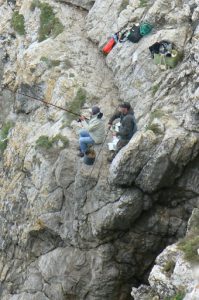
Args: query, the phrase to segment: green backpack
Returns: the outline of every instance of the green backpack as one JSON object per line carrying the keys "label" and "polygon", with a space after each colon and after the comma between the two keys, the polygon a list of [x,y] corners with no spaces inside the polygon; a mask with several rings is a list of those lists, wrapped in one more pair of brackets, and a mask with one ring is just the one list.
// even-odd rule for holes
{"label": "green backpack", "polygon": [[154,27],[150,24],[146,22],[144,22],[140,24],[140,33],[143,37],[144,36],[150,33],[153,28]]}

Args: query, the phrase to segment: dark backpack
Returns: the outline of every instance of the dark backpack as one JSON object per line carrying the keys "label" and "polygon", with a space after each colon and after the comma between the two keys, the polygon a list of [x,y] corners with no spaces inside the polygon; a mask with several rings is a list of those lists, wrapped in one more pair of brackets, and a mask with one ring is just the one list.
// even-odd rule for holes
{"label": "dark backpack", "polygon": [[132,42],[134,43],[138,43],[139,41],[142,37],[142,35],[140,33],[140,26],[133,25],[133,27],[132,27],[127,35],[127,39]]}
{"label": "dark backpack", "polygon": [[119,38],[119,42],[123,43],[124,42],[127,40],[128,40],[134,43],[138,43],[139,41],[142,37],[142,35],[140,33],[140,26],[133,25],[131,29],[129,30],[127,30],[121,34],[121,37]]}
{"label": "dark backpack", "polygon": [[165,54],[165,55],[170,53],[174,46],[173,43],[170,42],[165,40],[162,40],[162,41],[154,43],[153,45],[149,47],[150,53],[151,51],[152,58],[154,58],[154,54]]}

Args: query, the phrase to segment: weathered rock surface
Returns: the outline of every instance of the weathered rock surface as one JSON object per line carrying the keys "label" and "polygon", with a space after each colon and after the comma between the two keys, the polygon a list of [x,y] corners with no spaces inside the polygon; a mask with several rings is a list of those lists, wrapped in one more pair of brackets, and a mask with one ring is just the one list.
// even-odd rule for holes
{"label": "weathered rock surface", "polygon": [[92,7],[95,2],[95,0],[55,0],[58,2],[69,4],[82,8],[89,10]]}
{"label": "weathered rock surface", "polygon": [[[198,265],[197,261],[190,261],[185,258],[184,252],[180,250],[178,243],[173,245],[169,246],[158,256],[156,260],[156,264],[153,268],[149,276],[149,282],[150,286],[142,286],[137,289],[133,287],[132,294],[135,300],[143,299],[147,299],[153,295],[154,299],[165,299],[165,297],[176,297],[174,296],[181,293],[181,298],[186,300],[197,299],[198,295],[199,272]],[[189,222],[189,226],[187,236],[187,244],[191,238],[198,238],[198,218],[199,210],[195,209],[191,218]],[[189,254],[192,250],[197,256],[197,249],[189,248]]]}
{"label": "weathered rock surface", "polygon": [[[146,2],[139,0],[80,1],[76,0],[48,1],[65,29],[56,37],[49,36],[42,42],[37,41],[40,24],[40,9],[30,10],[32,0],[11,2],[0,1],[1,24],[0,29],[0,78],[2,85],[0,100],[1,112],[0,121],[2,128],[10,119],[14,122],[8,134],[7,146],[1,154],[0,181],[0,299],[5,300],[65,300],[73,299],[98,300],[131,300],[131,288],[142,283],[138,290],[134,288],[132,294],[136,300],[161,299],[165,296],[173,296],[181,285],[185,286],[188,300],[192,296],[197,298],[197,282],[191,266],[175,244],[167,248],[157,259],[149,279],[150,286],[144,285],[156,257],[168,244],[172,244],[185,235],[188,220],[194,208],[199,206],[198,163],[199,145],[198,110],[199,48],[198,37],[198,1],[174,1],[154,0]],[[49,103],[67,108],[73,107],[75,101],[85,99],[82,113],[86,113],[86,107],[97,104],[102,108],[106,121],[120,100],[130,101],[134,109],[139,129],[127,146],[120,151],[109,168],[107,164],[107,148],[96,147],[99,156],[93,168],[76,159],[77,137],[69,125],[70,117],[63,111],[37,101],[30,97],[42,98]],[[141,20],[146,20],[155,24],[152,33],[142,38],[138,44],[128,42],[116,45],[106,58],[99,51],[112,34],[129,24]],[[183,61],[174,69],[162,71],[152,61],[148,47],[160,39],[170,39],[183,54]],[[24,17],[26,35],[20,36],[11,25],[13,9],[17,9]],[[46,136],[50,141],[57,138],[49,147],[39,146],[38,141],[41,136]],[[171,273],[164,271],[168,257],[176,264]],[[69,145],[63,146],[58,134],[69,140]]]}

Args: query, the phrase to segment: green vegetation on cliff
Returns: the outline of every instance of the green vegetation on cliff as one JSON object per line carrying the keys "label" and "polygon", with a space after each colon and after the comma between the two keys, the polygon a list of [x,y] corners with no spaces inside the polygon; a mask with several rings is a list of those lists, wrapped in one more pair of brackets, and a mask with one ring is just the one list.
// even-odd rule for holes
{"label": "green vegetation on cliff", "polygon": [[13,126],[14,125],[10,122],[6,122],[8,123],[5,123],[1,129],[0,134],[0,152],[3,153],[7,146],[8,142],[8,135],[10,130]]}
{"label": "green vegetation on cliff", "polygon": [[63,32],[64,27],[62,23],[60,22],[59,18],[56,17],[52,7],[49,4],[45,3],[41,3],[40,1],[36,0],[34,0],[31,5],[30,9],[31,9],[33,12],[37,6],[39,8],[41,12],[40,17],[40,21],[39,36],[38,38],[39,42],[43,41],[48,38],[52,36],[52,37],[56,37],[58,35]]}
{"label": "green vegetation on cliff", "polygon": [[[84,104],[86,100],[86,92],[83,88],[79,88],[77,91],[76,95],[70,104],[68,110],[69,110],[77,114],[80,114],[80,111]],[[71,121],[76,118],[78,118],[75,115],[68,113],[68,116]]]}
{"label": "green vegetation on cliff", "polygon": [[185,295],[185,293],[183,292],[178,292],[176,295],[168,298],[163,299],[166,300],[183,300],[183,299]]}
{"label": "green vegetation on cliff", "polygon": [[60,134],[58,134],[52,138],[49,137],[44,135],[39,137],[36,142],[36,147],[45,149],[46,150],[47,150],[53,147],[53,145],[60,142],[61,144],[61,148],[67,147],[69,144],[69,140],[67,138]]}
{"label": "green vegetation on cliff", "polygon": [[178,245],[179,249],[183,251],[184,252],[184,256],[187,261],[192,262],[199,262],[199,257],[198,253],[199,245],[199,236],[197,235],[195,236],[189,236],[185,237],[182,241],[180,241]]}
{"label": "green vegetation on cliff", "polygon": [[140,5],[138,6],[143,7],[144,7],[148,5],[148,0],[140,0]]}
{"label": "green vegetation on cliff", "polygon": [[12,16],[11,23],[11,24],[14,29],[18,34],[23,35],[25,34],[25,25],[24,16],[17,11],[15,11]]}
{"label": "green vegetation on cliff", "polygon": [[44,56],[43,55],[40,59],[40,61],[44,62],[48,68],[50,68],[55,67],[60,65],[60,60],[52,60]]}

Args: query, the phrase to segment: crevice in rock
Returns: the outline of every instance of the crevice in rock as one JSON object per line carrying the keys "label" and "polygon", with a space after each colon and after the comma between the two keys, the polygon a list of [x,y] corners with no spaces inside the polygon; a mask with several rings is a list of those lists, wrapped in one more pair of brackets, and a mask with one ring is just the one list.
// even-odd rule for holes
{"label": "crevice in rock", "polygon": [[40,256],[48,253],[59,247],[65,247],[65,244],[61,237],[59,236],[54,232],[48,228],[49,229],[42,229],[42,228],[39,230],[31,231],[29,234],[28,242],[27,243],[27,247],[32,255],[36,258]]}
{"label": "crevice in rock", "polygon": [[[67,5],[70,7],[73,7],[78,10],[85,11],[88,13],[89,11],[90,10],[80,5],[77,5],[73,3],[66,0],[56,0],[62,4]],[[94,5],[95,1],[92,1],[92,0],[87,4],[91,7],[90,8]]]}

